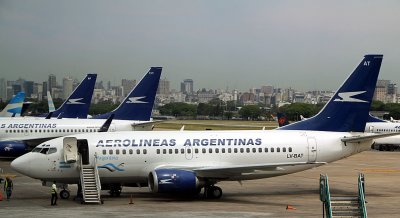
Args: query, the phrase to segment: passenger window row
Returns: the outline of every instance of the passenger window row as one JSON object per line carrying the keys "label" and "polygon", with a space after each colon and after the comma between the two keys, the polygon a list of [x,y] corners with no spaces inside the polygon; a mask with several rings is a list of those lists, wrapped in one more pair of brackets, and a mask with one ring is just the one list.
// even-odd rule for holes
{"label": "passenger window row", "polygon": [[[122,150],[116,149],[115,152],[116,155],[121,155],[119,154],[125,155],[129,153],[130,155],[134,154],[134,150],[132,149],[126,150],[128,149],[120,149]],[[138,154],[147,154],[147,149],[136,149],[135,153]],[[112,149],[108,150],[108,154],[111,155],[115,154],[114,153],[114,150],[110,150]],[[107,150],[104,149],[102,152],[103,155],[107,155]]]}
{"label": "passenger window row", "polygon": [[377,129],[378,134],[379,133],[384,132],[399,132],[400,130],[400,129]]}
{"label": "passenger window row", "polygon": [[5,133],[43,133],[41,132],[45,133],[48,132],[48,133],[52,132],[52,133],[56,132],[57,133],[73,133],[96,132],[99,130],[97,129],[33,129],[19,129],[15,130],[15,129],[13,130],[5,130]]}
{"label": "passenger window row", "polygon": [[[289,148],[283,147],[276,147],[267,148],[269,147],[261,148],[208,148],[204,148],[200,149],[198,148],[190,149],[190,146],[189,149],[182,148],[180,149],[177,148],[173,149],[172,148],[168,149],[157,149],[156,152],[158,154],[191,154],[193,149],[193,152],[197,154],[200,153],[237,153],[274,153],[274,152],[278,153],[282,152],[283,153],[292,153],[292,147],[287,147]],[[106,149],[102,150],[103,155],[113,155],[115,150],[115,155],[123,154],[124,155],[129,154],[131,155],[135,153],[138,154],[147,154],[147,149],[136,149],[135,152],[131,149],[127,150],[128,149],[124,149],[118,150],[120,149],[113,150],[111,149],[107,151]]]}
{"label": "passenger window row", "polygon": [[286,148],[286,147],[276,147],[267,148],[269,147],[261,148],[207,148],[197,148],[191,149],[189,146],[188,148],[174,149],[157,149],[156,152],[158,154],[185,154],[185,152],[189,154],[193,152],[196,154],[201,153],[205,154],[206,153],[212,154],[210,153],[268,153],[268,152],[272,153],[276,152],[278,153],[282,152],[284,153],[288,152],[292,152],[292,148],[290,147]]}

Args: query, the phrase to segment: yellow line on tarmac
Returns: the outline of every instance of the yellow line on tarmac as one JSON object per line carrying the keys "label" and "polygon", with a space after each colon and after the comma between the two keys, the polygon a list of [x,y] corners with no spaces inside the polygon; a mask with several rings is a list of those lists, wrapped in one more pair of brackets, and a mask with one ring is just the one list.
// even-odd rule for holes
{"label": "yellow line on tarmac", "polygon": [[385,173],[399,173],[400,171],[400,169],[386,169],[370,168],[366,168],[361,170],[364,172],[370,172]]}

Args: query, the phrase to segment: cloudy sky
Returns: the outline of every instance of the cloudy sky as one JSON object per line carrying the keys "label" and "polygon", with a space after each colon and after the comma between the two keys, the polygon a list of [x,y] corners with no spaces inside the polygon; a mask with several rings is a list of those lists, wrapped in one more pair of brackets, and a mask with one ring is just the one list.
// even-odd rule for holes
{"label": "cloudy sky", "polygon": [[187,0],[88,1],[74,0],[63,1],[43,0],[28,1],[16,0],[0,0],[0,76],[9,80],[14,80],[20,77],[36,81],[46,80],[49,73],[55,74],[60,78],[67,75],[82,79],[86,73],[93,72],[98,73],[99,80],[111,81],[119,85],[121,78],[140,79],[150,66],[164,66],[163,77],[171,81],[171,88],[176,88],[183,79],[190,78],[194,80],[196,89],[203,88],[224,88],[244,90],[263,85],[271,85],[283,87],[293,87],[301,90],[322,89],[336,89],[367,53],[383,53],[384,57],[380,78],[393,80],[397,84],[400,80],[400,27],[400,1],[371,1],[367,0],[351,1],[320,1],[214,0],[191,1]]}

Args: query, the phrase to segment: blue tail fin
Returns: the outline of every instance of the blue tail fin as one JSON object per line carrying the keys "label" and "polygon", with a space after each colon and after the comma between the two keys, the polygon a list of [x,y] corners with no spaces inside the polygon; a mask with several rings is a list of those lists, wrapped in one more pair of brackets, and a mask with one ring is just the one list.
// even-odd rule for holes
{"label": "blue tail fin", "polygon": [[49,113],[50,115],[50,112],[54,112],[55,110],[54,102],[53,101],[51,95],[49,91],[47,91],[47,97],[48,101]]}
{"label": "blue tail fin", "polygon": [[[52,117],[58,117],[61,113],[63,118],[87,118],[95,84],[97,78],[97,74],[87,74],[87,75],[71,94],[57,110],[53,111]],[[46,116],[47,114],[43,115]]]}
{"label": "blue tail fin", "polygon": [[312,130],[317,131],[354,132],[363,132],[367,121],[369,118],[369,111],[376,84],[377,79],[382,61],[383,55],[365,55],[363,60],[330,100],[320,112],[314,117],[279,128],[283,130]]}
{"label": "blue tail fin", "polygon": [[114,119],[117,120],[139,120],[146,121],[150,120],[153,106],[155,99],[156,91],[157,91],[162,69],[161,67],[152,67],[149,71],[142,79],[132,90],[128,95],[116,109],[111,112],[104,114],[93,116],[94,119],[105,119],[109,118],[111,114],[115,114]]}
{"label": "blue tail fin", "polygon": [[21,115],[22,107],[25,97],[25,93],[23,92],[18,92],[10,101],[6,106],[0,113],[0,117],[12,117],[15,113],[15,116],[19,116]]}

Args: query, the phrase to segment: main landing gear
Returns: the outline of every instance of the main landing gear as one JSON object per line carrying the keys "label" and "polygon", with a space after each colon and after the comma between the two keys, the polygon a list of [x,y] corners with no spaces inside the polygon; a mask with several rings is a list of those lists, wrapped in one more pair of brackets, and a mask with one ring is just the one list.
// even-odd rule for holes
{"label": "main landing gear", "polygon": [[208,199],[217,199],[221,198],[222,194],[222,189],[220,187],[212,185],[213,186],[208,186],[204,187],[204,197]]}
{"label": "main landing gear", "polygon": [[122,186],[119,184],[111,184],[110,186],[110,190],[109,192],[112,197],[119,197],[121,193],[122,189]]}

